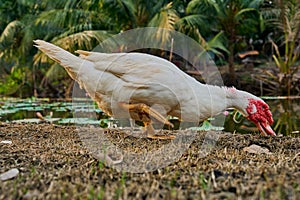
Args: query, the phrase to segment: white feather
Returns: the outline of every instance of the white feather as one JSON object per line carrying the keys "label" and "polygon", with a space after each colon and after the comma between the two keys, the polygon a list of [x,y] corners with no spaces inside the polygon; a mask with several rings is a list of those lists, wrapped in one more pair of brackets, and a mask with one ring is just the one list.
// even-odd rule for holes
{"label": "white feather", "polygon": [[40,40],[35,41],[38,48],[50,57],[64,66],[72,78],[79,82],[82,87],[88,92],[93,100],[97,102],[99,107],[108,114],[120,117],[128,116],[118,105],[119,102],[142,103],[149,105],[147,106],[160,105],[170,115],[178,117],[185,121],[201,121],[217,114],[229,107],[234,107],[240,110],[247,115],[245,110],[248,104],[248,98],[258,98],[248,93],[231,88],[214,86],[202,84],[180,70],[172,63],[164,59],[147,54],[139,53],[110,53],[112,54],[81,51],[76,51],[81,55],[78,57],[54,45]]}

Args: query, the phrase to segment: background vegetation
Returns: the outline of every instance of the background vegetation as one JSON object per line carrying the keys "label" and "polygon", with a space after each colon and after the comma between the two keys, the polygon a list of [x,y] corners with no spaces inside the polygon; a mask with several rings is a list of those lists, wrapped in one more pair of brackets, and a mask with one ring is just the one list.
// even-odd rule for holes
{"label": "background vegetation", "polygon": [[[244,87],[237,81],[242,79],[235,72],[246,72],[254,68],[260,70],[254,77],[255,81],[265,84],[266,92],[283,95],[299,94],[299,80],[300,10],[297,0],[167,0],[62,0],[0,0],[0,95],[24,97],[32,96],[61,97],[69,97],[72,87],[71,80],[60,66],[49,60],[33,46],[33,39],[42,39],[58,45],[67,50],[73,52],[77,49],[91,50],[100,42],[113,35],[130,29],[147,26],[164,28],[179,31],[193,38],[209,51],[222,71],[224,65],[224,79],[226,84]],[[162,40],[166,41],[170,40],[167,35],[162,35]],[[254,59],[246,54],[256,54]],[[250,87],[245,90],[257,90]],[[179,67],[184,69],[184,65]]]}

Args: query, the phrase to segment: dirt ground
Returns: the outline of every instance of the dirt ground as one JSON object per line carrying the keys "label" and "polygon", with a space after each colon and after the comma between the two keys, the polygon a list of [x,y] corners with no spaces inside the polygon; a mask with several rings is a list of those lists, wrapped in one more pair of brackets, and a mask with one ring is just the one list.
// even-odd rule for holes
{"label": "dirt ground", "polygon": [[[61,126],[49,124],[16,124],[0,123],[0,141],[9,140],[11,144],[0,143],[0,174],[14,168],[19,169],[19,174],[14,178],[4,181],[0,181],[0,199],[300,199],[300,138],[287,137],[265,138],[258,135],[221,133],[216,144],[207,156],[199,156],[199,151],[206,132],[199,132],[196,138],[180,158],[166,167],[150,172],[139,173],[119,172],[96,159],[90,154],[79,136],[75,126]],[[170,141],[166,140],[156,140],[136,138],[131,136],[127,137],[123,130],[107,129],[105,133],[110,140],[123,149],[138,148],[142,151],[146,149],[154,149]],[[270,153],[257,154],[244,151],[244,148],[254,144],[268,149]]]}

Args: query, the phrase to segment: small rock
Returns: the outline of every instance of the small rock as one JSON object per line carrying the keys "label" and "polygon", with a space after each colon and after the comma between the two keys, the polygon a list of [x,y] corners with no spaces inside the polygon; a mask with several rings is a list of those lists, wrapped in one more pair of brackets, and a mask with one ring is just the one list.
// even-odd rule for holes
{"label": "small rock", "polygon": [[252,144],[251,146],[243,148],[243,151],[245,151],[249,153],[258,154],[264,154],[262,153],[267,154],[273,154],[266,148],[264,148],[258,145]]}
{"label": "small rock", "polygon": [[15,177],[19,174],[19,170],[16,168],[12,168],[14,169],[11,169],[8,171],[1,174],[0,175],[0,180],[5,181],[11,179]]}
{"label": "small rock", "polygon": [[35,197],[38,197],[40,193],[38,190],[32,190],[34,191],[29,191],[22,197],[25,199],[31,199]]}
{"label": "small rock", "polygon": [[2,144],[12,144],[12,141],[8,140],[4,140],[0,142]]}

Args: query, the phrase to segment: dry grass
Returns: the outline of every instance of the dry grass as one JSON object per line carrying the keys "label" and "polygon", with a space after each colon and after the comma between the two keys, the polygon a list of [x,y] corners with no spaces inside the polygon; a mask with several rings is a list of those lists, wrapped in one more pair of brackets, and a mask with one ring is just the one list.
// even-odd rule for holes
{"label": "dry grass", "polygon": [[[119,172],[106,166],[101,162],[91,156],[85,148],[76,131],[76,127],[69,127],[46,124],[35,125],[31,124],[10,124],[2,123],[0,127],[0,140],[11,140],[13,144],[0,144],[0,174],[12,168],[17,168],[21,171],[18,176],[10,180],[0,182],[0,199],[124,199],[297,199],[300,195],[300,138],[285,137],[269,138],[264,138],[257,135],[234,135],[226,133],[221,134],[216,146],[210,154],[202,158],[199,153],[205,133],[200,133],[181,158],[167,167],[151,172],[137,174],[133,173]],[[124,133],[113,130],[107,130],[106,134],[123,149],[137,148],[135,150],[147,148],[156,148],[166,142],[146,139],[139,139],[132,137],[126,137]],[[269,149],[272,154],[249,154],[242,149],[252,144],[256,144]]]}

